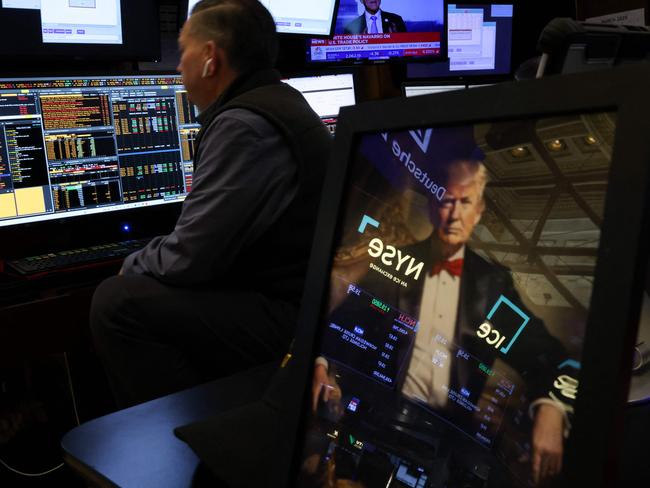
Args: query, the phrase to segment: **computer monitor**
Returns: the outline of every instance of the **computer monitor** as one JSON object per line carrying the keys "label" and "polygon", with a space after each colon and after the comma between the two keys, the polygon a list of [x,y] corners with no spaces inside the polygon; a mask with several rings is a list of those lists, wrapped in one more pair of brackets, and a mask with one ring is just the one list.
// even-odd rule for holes
{"label": "computer monitor", "polygon": [[447,28],[449,61],[440,63],[412,64],[408,66],[407,74],[409,78],[430,78],[488,76],[504,76],[510,74],[511,68],[514,5],[512,3],[504,4],[483,3],[479,4],[449,4],[447,13],[448,23]]}
{"label": "computer monitor", "polygon": [[411,59],[442,58],[446,54],[445,45],[445,21],[444,2],[440,0],[388,0],[367,2],[368,7],[358,0],[340,0],[333,39],[311,39],[307,44],[307,61],[313,63],[350,63],[379,62],[399,59],[404,60]]}
{"label": "computer monitor", "polygon": [[[523,84],[509,83],[466,92],[371,103],[343,109],[323,197],[290,367],[296,384],[303,375],[304,395],[294,486],[435,487],[449,486],[530,487],[536,476],[577,486],[604,486],[614,467],[607,461],[618,455],[617,430],[624,408],[647,257],[648,168],[647,162],[650,100],[644,96],[650,68],[640,67],[611,72],[558,77]],[[535,447],[550,439],[554,456]]]}
{"label": "computer monitor", "polygon": [[311,107],[323,121],[333,135],[335,133],[338,115],[340,108],[344,106],[354,105],[356,102],[355,94],[354,75],[352,73],[299,77],[293,77],[282,80],[301,92]]}
{"label": "computer monitor", "polygon": [[[291,34],[312,35],[329,36],[332,31],[336,9],[339,0],[259,0],[269,10],[275,20],[277,32],[283,34]],[[187,0],[187,18],[191,14],[192,10],[199,0]]]}
{"label": "computer monitor", "polygon": [[435,82],[406,82],[402,84],[403,93],[405,97],[409,97],[454,91],[459,90],[464,90],[468,87],[464,84],[459,84]]}
{"label": "computer monitor", "polygon": [[157,60],[160,56],[159,17],[157,3],[153,0],[143,0],[136,2],[127,2],[123,0],[2,0],[0,11],[0,53],[3,57],[20,58],[27,56],[39,58],[80,58],[128,60]]}
{"label": "computer monitor", "polygon": [[122,27],[121,4],[120,0],[50,0],[44,1],[36,0],[2,0],[2,8],[11,8],[36,10],[40,12],[42,43],[116,44],[122,44]]}
{"label": "computer monitor", "polygon": [[119,211],[180,202],[191,188],[193,164],[193,141],[199,128],[193,107],[178,75],[141,75],[63,78],[0,79],[0,224],[0,228],[78,217],[93,216]]}

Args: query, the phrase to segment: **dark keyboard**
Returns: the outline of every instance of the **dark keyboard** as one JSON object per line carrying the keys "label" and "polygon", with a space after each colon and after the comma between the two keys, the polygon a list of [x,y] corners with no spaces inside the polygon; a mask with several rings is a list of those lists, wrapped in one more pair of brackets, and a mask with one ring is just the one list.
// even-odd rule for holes
{"label": "dark keyboard", "polygon": [[82,248],[6,261],[8,266],[22,275],[29,275],[52,272],[81,267],[89,264],[113,261],[121,259],[145,246],[151,239],[139,239],[110,243]]}

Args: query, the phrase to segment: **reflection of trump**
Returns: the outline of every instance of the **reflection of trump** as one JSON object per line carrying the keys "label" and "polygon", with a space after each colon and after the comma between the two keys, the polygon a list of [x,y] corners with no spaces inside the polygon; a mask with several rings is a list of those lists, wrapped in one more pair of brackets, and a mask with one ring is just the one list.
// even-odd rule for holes
{"label": "reflection of trump", "polygon": [[344,34],[374,34],[385,33],[406,32],[406,27],[402,17],[396,14],[380,10],[381,0],[360,0],[365,8],[364,13],[346,25],[344,28]]}
{"label": "reflection of trump", "polygon": [[[433,339],[439,333],[490,365],[499,357],[523,374],[533,399],[534,422],[532,443],[533,451],[532,465],[534,479],[541,480],[557,474],[561,468],[565,412],[563,407],[546,396],[556,375],[557,360],[565,354],[560,342],[550,335],[542,322],[531,314],[525,333],[518,339],[518,343],[505,357],[477,335],[477,328],[485,319],[490,309],[501,295],[521,304],[509,271],[482,258],[466,246],[485,209],[483,194],[487,181],[486,167],[478,160],[462,159],[443,165],[439,183],[448,190],[439,202],[435,197],[429,211],[434,230],[428,239],[404,248],[403,252],[427,264],[429,272],[406,288],[394,285],[380,276],[368,275],[361,286],[388,303],[418,318],[419,324],[412,349],[398,352],[397,364],[408,364],[396,382],[403,395],[443,409],[448,407],[448,390],[464,387],[471,391],[481,391],[486,380],[463,366],[470,363],[446,361],[444,367],[432,367],[432,354],[441,348]],[[315,372],[314,393],[320,393],[319,384],[328,384],[326,362],[320,360]]]}

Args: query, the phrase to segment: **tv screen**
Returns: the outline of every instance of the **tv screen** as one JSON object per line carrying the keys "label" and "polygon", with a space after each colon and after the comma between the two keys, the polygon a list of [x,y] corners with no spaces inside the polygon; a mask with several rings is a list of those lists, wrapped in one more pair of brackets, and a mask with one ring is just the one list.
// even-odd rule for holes
{"label": "tv screen", "polygon": [[514,4],[448,4],[448,23],[447,28],[449,60],[441,63],[413,63],[408,66],[407,74],[409,78],[428,78],[508,75],[511,71],[512,36]]}
{"label": "tv screen", "polygon": [[307,60],[312,63],[373,62],[395,59],[408,59],[441,58],[444,54],[445,21],[444,2],[440,0],[341,0],[336,21],[333,39],[310,39],[307,48]]}

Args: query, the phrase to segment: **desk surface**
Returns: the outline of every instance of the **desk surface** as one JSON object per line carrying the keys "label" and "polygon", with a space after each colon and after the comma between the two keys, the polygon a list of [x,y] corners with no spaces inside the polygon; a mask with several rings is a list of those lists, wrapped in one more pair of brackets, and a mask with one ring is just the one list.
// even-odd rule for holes
{"label": "desk surface", "polygon": [[61,441],[67,463],[90,481],[101,486],[176,488],[190,487],[199,461],[191,449],[184,443],[176,438],[172,432],[175,427],[208,418],[218,412],[225,411],[258,399],[278,365],[270,364],[233,376],[215,381],[104,416],[85,423],[66,434]]}

